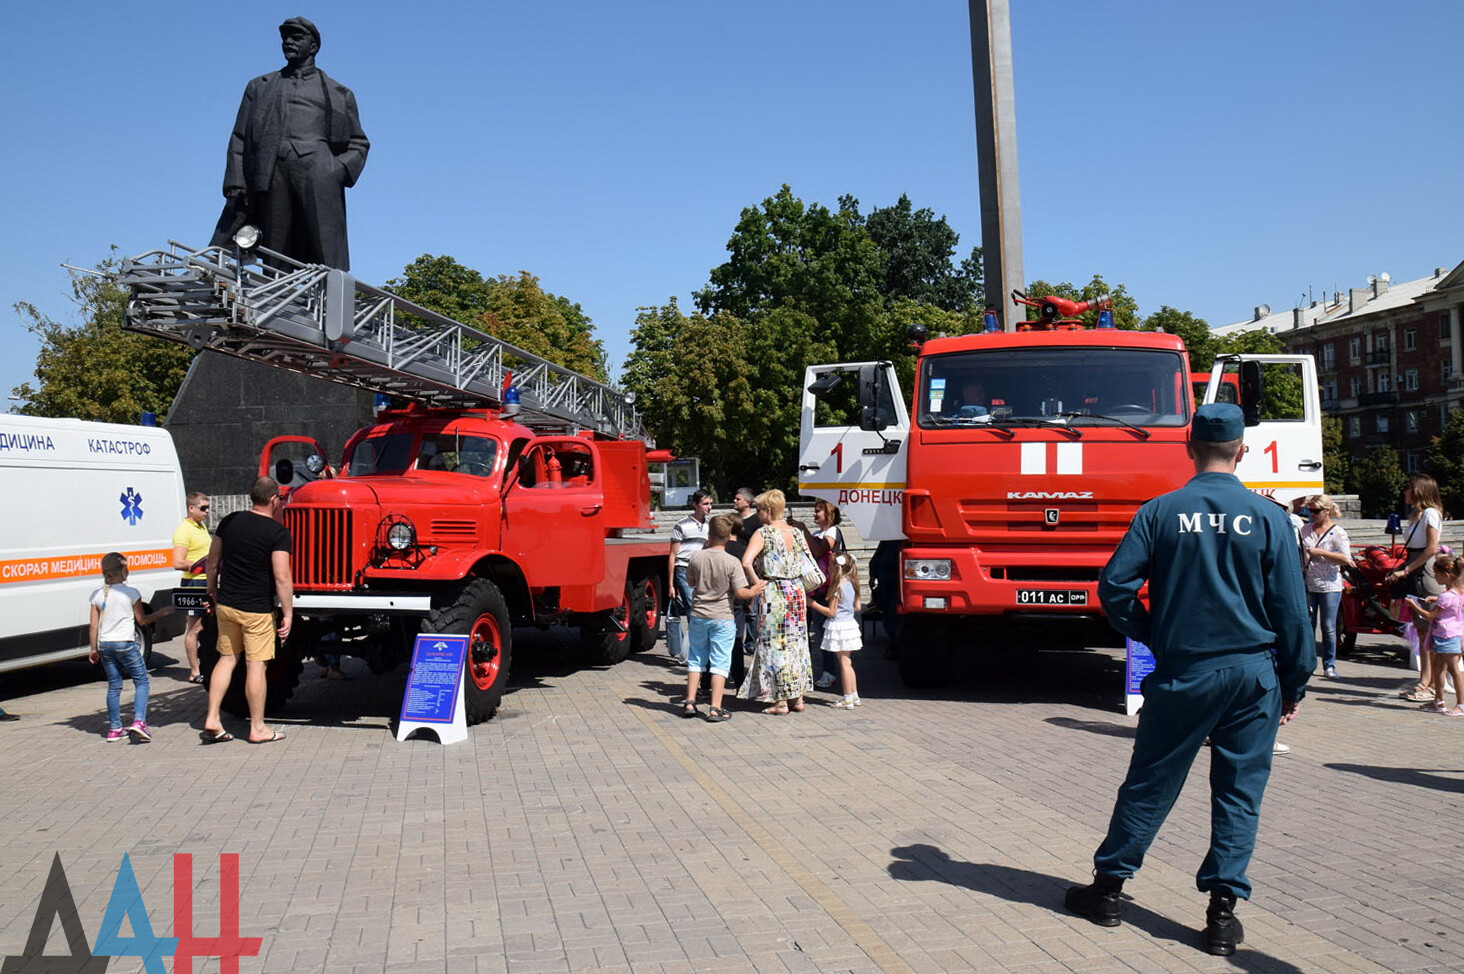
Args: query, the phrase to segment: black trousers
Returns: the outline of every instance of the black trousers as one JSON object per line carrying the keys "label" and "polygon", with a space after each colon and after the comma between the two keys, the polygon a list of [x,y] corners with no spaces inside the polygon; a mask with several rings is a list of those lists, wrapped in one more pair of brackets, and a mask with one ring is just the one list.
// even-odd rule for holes
{"label": "black trousers", "polygon": [[301,157],[292,151],[277,160],[268,191],[252,203],[252,212],[262,223],[262,245],[305,263],[316,263],[349,271],[349,252],[346,228],[344,173],[340,163],[322,142],[321,149]]}

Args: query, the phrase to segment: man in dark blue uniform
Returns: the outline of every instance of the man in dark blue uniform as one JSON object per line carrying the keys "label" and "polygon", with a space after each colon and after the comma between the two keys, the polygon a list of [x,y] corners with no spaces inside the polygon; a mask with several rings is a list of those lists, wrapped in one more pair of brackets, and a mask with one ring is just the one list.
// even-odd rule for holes
{"label": "man in dark blue uniform", "polygon": [[[1095,882],[1068,890],[1065,904],[1074,913],[1106,927],[1121,923],[1123,883],[1141,867],[1145,853],[1174,803],[1204,739],[1211,738],[1212,842],[1197,875],[1198,890],[1211,893],[1205,935],[1209,954],[1232,955],[1244,932],[1233,911],[1237,898],[1249,898],[1251,886],[1245,873],[1254,848],[1260,804],[1270,770],[1277,727],[1295,717],[1311,671],[1313,650],[1294,530],[1283,509],[1246,489],[1233,473],[1243,453],[1243,412],[1232,404],[1207,404],[1197,408],[1187,448],[1197,473],[1184,487],[1144,504],[1100,577],[1099,597],[1114,628],[1151,648],[1157,666],[1143,684],[1144,698],[1130,768],[1118,795],[1107,835],[1095,855]],[[1146,581],[1150,587],[1148,610],[1137,595]]]}

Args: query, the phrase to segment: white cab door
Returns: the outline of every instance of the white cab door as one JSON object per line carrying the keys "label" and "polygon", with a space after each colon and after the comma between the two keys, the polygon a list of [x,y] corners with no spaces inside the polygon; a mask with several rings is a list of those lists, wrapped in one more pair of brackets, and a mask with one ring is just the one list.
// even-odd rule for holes
{"label": "white cab door", "polygon": [[1243,354],[1215,360],[1204,402],[1239,400],[1248,417],[1244,440],[1248,448],[1236,474],[1252,490],[1286,504],[1296,497],[1323,492],[1323,460],[1320,400],[1315,361],[1311,355]]}
{"label": "white cab door", "polygon": [[[800,426],[799,493],[831,501],[862,538],[871,541],[902,539],[901,506],[906,480],[906,461],[910,428],[909,416],[890,363],[843,363],[808,367],[805,372]],[[871,370],[880,378],[875,409],[883,430],[861,429],[860,371]]]}

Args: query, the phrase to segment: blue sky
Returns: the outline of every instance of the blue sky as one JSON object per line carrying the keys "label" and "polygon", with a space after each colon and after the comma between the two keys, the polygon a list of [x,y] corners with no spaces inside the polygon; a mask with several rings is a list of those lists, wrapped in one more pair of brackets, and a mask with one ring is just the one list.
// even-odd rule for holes
{"label": "blue sky", "polygon": [[[356,92],[373,150],[349,201],[353,271],[380,285],[421,253],[447,254],[487,274],[534,272],[547,289],[581,303],[616,362],[624,356],[637,307],[688,298],[721,260],[738,213],[788,183],[802,199],[830,204],[850,192],[867,208],[893,203],[901,193],[947,217],[967,248],[980,240],[967,5],[959,0],[747,0],[734,4],[682,2],[351,2],[137,5],[31,0],[9,6],[0,45],[0,112],[9,129],[0,154],[0,389],[29,379],[37,345],[9,306],[22,299],[70,321],[64,262],[91,266],[114,244],[129,255],[177,241],[204,246],[218,213],[225,142],[245,81],[280,66],[277,23],[303,13],[322,29],[321,67]],[[1457,122],[1457,39],[1464,35],[1464,5],[1450,0],[1228,0],[1011,0],[1026,276],[1083,283],[1094,273],[1127,285],[1145,314],[1166,303],[1222,324],[1247,318],[1256,303],[1282,308],[1386,270],[1399,282],[1459,263],[1464,129]]]}

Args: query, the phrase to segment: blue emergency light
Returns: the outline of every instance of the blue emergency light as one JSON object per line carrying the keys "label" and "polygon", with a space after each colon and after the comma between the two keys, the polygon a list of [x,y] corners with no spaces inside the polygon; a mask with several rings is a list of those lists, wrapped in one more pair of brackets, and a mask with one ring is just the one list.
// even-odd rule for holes
{"label": "blue emergency light", "polygon": [[1001,331],[1002,329],[997,313],[993,310],[988,310],[983,313],[984,332],[988,333]]}
{"label": "blue emergency light", "polygon": [[1112,329],[1115,327],[1115,323],[1113,311],[1109,309],[1099,311],[1096,327],[1101,329],[1103,328]]}

